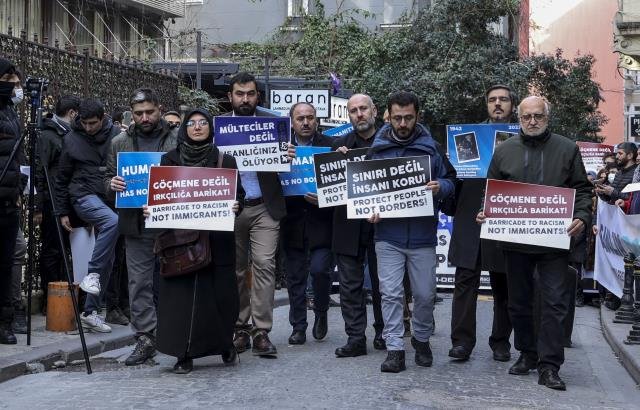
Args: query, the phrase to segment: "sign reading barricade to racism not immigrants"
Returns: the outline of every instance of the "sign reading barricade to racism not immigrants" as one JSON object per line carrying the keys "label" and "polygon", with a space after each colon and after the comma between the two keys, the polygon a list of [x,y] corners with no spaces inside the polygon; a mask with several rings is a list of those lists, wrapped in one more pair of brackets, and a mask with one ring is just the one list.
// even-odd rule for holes
{"label": "sign reading barricade to racism not immigrants", "polygon": [[245,117],[220,116],[215,118],[214,125],[215,144],[221,151],[235,157],[239,171],[257,171],[290,172],[290,165],[287,153],[291,130],[289,117]]}
{"label": "sign reading barricade to racism not immigrants", "polygon": [[196,229],[201,230],[233,231],[235,215],[231,208],[236,200],[237,169],[164,166],[151,168],[149,179],[149,187],[148,204],[150,215],[146,221],[146,228]]}
{"label": "sign reading barricade to racism not immigrants", "polygon": [[519,124],[462,124],[460,125],[447,125],[447,147],[451,164],[456,168],[458,178],[486,178],[489,165],[495,149],[498,145],[507,139],[519,133]]}
{"label": "sign reading barricade to racism not immigrants", "polygon": [[377,213],[383,218],[392,218],[426,216],[434,216],[433,197],[432,192],[425,187],[430,180],[430,156],[419,156],[417,157],[404,157],[356,162],[347,162],[346,166],[347,188],[347,218],[352,219],[368,218]]}
{"label": "sign reading barricade to racism not immigrants", "polygon": [[481,229],[481,238],[508,242],[541,246],[564,249],[569,249],[570,241],[567,230],[573,219],[573,213],[575,194],[575,189],[553,187],[515,182],[487,179],[484,212],[487,218]]}
{"label": "sign reading barricade to racism not immigrants", "polygon": [[116,194],[116,208],[140,208],[147,203],[147,196],[150,167],[159,165],[163,152],[121,152],[117,154],[117,174],[124,179],[126,186],[125,190]]}
{"label": "sign reading barricade to racism not immigrants", "polygon": [[284,196],[295,196],[304,195],[308,193],[316,193],[316,180],[314,172],[314,154],[322,153],[330,151],[330,147],[296,146],[296,157],[291,160],[291,171],[287,173],[280,173],[279,178],[281,183]]}
{"label": "sign reading barricade to racism not immigrants", "polygon": [[580,152],[586,172],[592,171],[597,173],[598,170],[604,166],[602,159],[603,155],[607,153],[613,153],[613,146],[599,143],[581,142],[576,142]]}
{"label": "sign reading barricade to racism not immigrants", "polygon": [[317,154],[314,156],[318,203],[318,207],[331,207],[345,205],[347,201],[346,164],[353,161],[364,161],[369,148],[356,149],[348,150],[346,154],[339,152],[333,152],[322,154]]}

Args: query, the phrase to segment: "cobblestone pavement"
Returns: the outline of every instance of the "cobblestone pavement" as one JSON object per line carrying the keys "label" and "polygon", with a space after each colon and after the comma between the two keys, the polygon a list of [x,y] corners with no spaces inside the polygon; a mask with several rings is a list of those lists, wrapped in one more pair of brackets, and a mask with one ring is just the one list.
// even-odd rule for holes
{"label": "cobblestone pavement", "polygon": [[[560,371],[568,386],[568,392],[556,392],[538,385],[536,372],[526,376],[511,376],[506,373],[511,363],[493,362],[487,340],[490,327],[492,302],[481,300],[478,305],[478,345],[467,363],[451,362],[446,355],[450,345],[449,333],[450,295],[445,295],[445,301],[436,307],[437,329],[431,341],[434,352],[434,367],[421,369],[414,364],[412,347],[407,347],[407,371],[397,374],[383,374],[378,370],[386,352],[375,351],[369,346],[368,356],[349,359],[337,359],[332,352],[346,340],[339,308],[330,308],[330,327],[326,341],[314,341],[309,328],[307,344],[300,346],[287,346],[286,341],[290,333],[287,305],[275,310],[275,327],[271,335],[280,352],[277,359],[254,358],[249,352],[241,354],[241,362],[237,367],[225,368],[218,356],[195,360],[195,370],[189,375],[175,375],[170,371],[175,359],[164,355],[156,356],[157,363],[128,368],[114,359],[123,360],[131,349],[126,348],[104,354],[94,360],[94,374],[86,375],[81,366],[25,376],[0,384],[0,408],[196,408],[325,408],[356,409],[381,408],[485,408],[498,409],[531,407],[561,409],[604,408],[640,409],[640,391],[617,360],[602,335],[598,310],[586,307],[577,310],[576,324],[573,337],[574,348],[566,350],[566,363]],[[310,312],[309,319],[312,325],[314,315]]]}

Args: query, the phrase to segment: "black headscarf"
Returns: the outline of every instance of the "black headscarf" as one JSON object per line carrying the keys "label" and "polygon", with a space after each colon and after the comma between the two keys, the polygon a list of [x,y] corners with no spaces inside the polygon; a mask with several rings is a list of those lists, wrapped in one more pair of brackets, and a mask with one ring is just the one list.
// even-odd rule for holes
{"label": "black headscarf", "polygon": [[[184,120],[181,125],[178,132],[178,151],[181,163],[185,166],[193,166],[200,167],[206,164],[209,156],[213,149],[213,122],[210,113],[204,109],[196,108],[186,113]],[[195,113],[203,115],[209,124],[209,134],[208,138],[202,141],[195,141],[189,138],[187,131],[187,123]]]}

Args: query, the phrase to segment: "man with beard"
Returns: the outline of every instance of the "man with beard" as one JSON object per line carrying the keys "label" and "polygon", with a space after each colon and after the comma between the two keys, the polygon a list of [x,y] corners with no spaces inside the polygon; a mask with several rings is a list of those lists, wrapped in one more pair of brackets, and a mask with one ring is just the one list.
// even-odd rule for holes
{"label": "man with beard", "polygon": [[[156,306],[154,302],[154,276],[159,274],[155,268],[154,242],[156,234],[153,230],[145,229],[142,209],[118,208],[120,234],[124,235],[126,254],[131,325],[136,334],[137,343],[132,354],[124,362],[129,366],[141,364],[156,354],[155,341],[155,334],[157,322]],[[161,116],[159,99],[155,91],[147,88],[141,88],[134,91],[130,99],[133,124],[113,139],[109,153],[104,183],[108,193],[115,199],[115,193],[126,190],[126,184],[123,178],[117,175],[117,158],[119,152],[167,152],[175,148],[177,143],[177,128],[171,127]]]}
{"label": "man with beard", "polygon": [[[480,226],[475,222],[478,206],[481,202],[486,182],[485,178],[458,179],[453,230],[447,259],[456,266],[455,277],[455,286],[452,299],[451,334],[452,347],[449,351],[449,356],[457,360],[467,361],[476,343],[476,314],[478,291],[480,284],[481,271],[488,270],[494,299],[493,312],[493,324],[489,344],[493,352],[493,359],[499,361],[509,361],[511,356],[509,340],[512,328],[507,309],[508,302],[506,277],[503,257],[495,241],[480,240]],[[516,103],[516,94],[507,85],[494,85],[485,92],[485,101],[489,118],[484,122],[489,123],[506,123],[514,120],[513,113]]]}
{"label": "man with beard", "polygon": [[[415,349],[415,362],[418,366],[431,367],[433,359],[429,341],[434,329],[433,311],[436,297],[436,272],[437,216],[394,218],[382,218],[376,213],[368,221],[375,224],[375,241],[384,323],[383,337],[386,343],[388,354],[381,366],[381,371],[397,373],[406,369],[405,362],[403,314],[403,279],[406,268],[409,274],[414,303],[412,321],[413,335],[410,341]],[[383,127],[377,134],[370,150],[370,159],[377,159],[430,155],[431,179],[425,186],[433,195],[434,210],[437,215],[439,204],[449,199],[454,192],[455,172],[426,128],[418,123],[419,115],[419,102],[417,96],[409,92],[402,91],[391,94],[388,104],[390,125]]]}
{"label": "man with beard", "polygon": [[107,286],[112,268],[115,247],[118,236],[118,216],[107,204],[106,194],[103,182],[108,150],[112,139],[119,131],[119,127],[114,127],[109,117],[105,115],[103,103],[92,99],[86,99],[81,102],[78,115],[72,126],[72,131],[65,136],[56,179],[55,200],[62,227],[71,233],[73,230],[69,218],[72,208],[84,222],[93,226],[96,232],[94,249],[88,265],[88,273],[80,284],[81,289],[88,293],[81,319],[83,327],[100,332],[110,332],[111,329],[98,314],[101,291]]}
{"label": "man with beard", "polygon": [[[521,355],[509,370],[509,374],[524,375],[537,368],[539,376],[538,383],[552,389],[565,390],[566,386],[557,373],[564,360],[564,331],[563,322],[566,318],[571,294],[575,289],[567,289],[566,273],[569,262],[569,251],[560,249],[506,242],[501,242],[505,259],[509,299],[508,307],[514,330],[514,345]],[[591,220],[591,190],[578,147],[572,140],[550,132],[548,128],[550,109],[546,100],[537,96],[531,96],[524,99],[518,108],[520,124],[520,133],[501,144],[495,151],[488,172],[488,178],[502,180],[576,189],[573,220],[567,230],[568,236],[577,236]],[[534,303],[536,287],[540,295],[540,323],[537,333],[534,329]],[[477,223],[484,223],[486,215],[482,211],[477,214]]]}
{"label": "man with beard", "polygon": [[[314,309],[315,319],[311,334],[319,341],[327,335],[327,312],[329,307],[330,279],[333,268],[333,255],[331,251],[331,223],[333,215],[333,208],[319,208],[316,194],[308,193],[304,196],[290,196],[285,198],[287,214],[282,224],[282,235],[287,264],[287,287],[290,303],[289,320],[293,330],[288,340],[290,344],[304,344],[306,340],[307,317],[306,298],[306,289],[309,276],[313,279]],[[318,124],[315,107],[310,104],[302,102],[293,105],[290,110],[292,124],[294,145],[299,146],[330,147],[332,139],[317,132]]]}
{"label": "man with beard", "polygon": [[616,163],[618,167],[618,171],[613,181],[610,185],[596,184],[595,191],[601,198],[611,204],[613,204],[619,199],[625,200],[629,198],[629,193],[622,193],[622,191],[628,184],[632,182],[634,173],[637,166],[636,161],[638,150],[636,144],[629,142],[623,142],[617,146],[615,157]]}
{"label": "man with beard", "polygon": [[[375,349],[384,350],[386,346],[382,337],[383,325],[375,249],[373,238],[373,226],[364,219],[347,219],[346,206],[339,206],[334,209],[332,248],[336,258],[340,280],[340,305],[348,339],[345,345],[336,349],[335,353],[337,357],[354,357],[367,354],[365,333],[367,321],[366,302],[364,288],[365,260],[368,265],[372,286],[375,337],[372,343]],[[336,138],[331,147],[345,155],[349,149],[369,148],[373,142],[376,131],[375,122],[377,110],[370,96],[363,94],[355,94],[347,101],[347,111],[354,130],[344,136]]]}
{"label": "man with beard", "polygon": [[[272,330],[274,301],[276,255],[280,229],[280,220],[286,216],[286,208],[281,186],[277,173],[271,172],[240,171],[241,183],[246,194],[243,205],[243,211],[236,219],[235,225],[236,241],[236,270],[240,300],[240,311],[236,326],[234,344],[239,354],[251,348],[251,336],[253,340],[253,355],[275,357],[278,351],[269,339],[268,334]],[[272,116],[255,110],[259,99],[256,79],[244,71],[231,78],[228,97],[233,109],[227,116]],[[249,254],[251,258],[251,288],[247,288],[247,276],[249,268]],[[294,148],[290,145],[290,156],[295,156]]]}

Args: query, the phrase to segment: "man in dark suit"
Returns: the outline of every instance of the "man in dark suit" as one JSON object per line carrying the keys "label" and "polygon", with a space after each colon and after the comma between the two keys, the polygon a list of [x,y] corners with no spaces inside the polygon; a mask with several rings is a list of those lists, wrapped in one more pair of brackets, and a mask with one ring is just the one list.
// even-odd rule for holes
{"label": "man in dark suit", "polygon": [[[512,328],[507,309],[508,296],[504,260],[502,253],[494,241],[480,240],[480,228],[475,219],[482,199],[486,178],[458,180],[456,192],[456,207],[451,241],[448,257],[450,262],[456,266],[455,285],[452,302],[451,334],[452,346],[448,355],[457,360],[464,361],[468,359],[476,343],[476,310],[481,271],[488,270],[494,299],[494,313],[492,331],[489,341],[495,361],[509,361],[511,356],[509,340]],[[507,85],[495,85],[487,90],[485,95],[488,115],[487,123],[506,123],[513,120],[513,110],[516,105],[516,96]]]}
{"label": "man in dark suit", "polygon": [[[370,223],[361,219],[347,219],[346,206],[335,207],[333,222],[333,235],[332,248],[335,253],[340,279],[340,297],[342,314],[345,324],[345,331],[348,337],[346,345],[336,349],[335,353],[337,357],[354,357],[366,354],[366,343],[365,332],[367,321],[365,294],[363,287],[364,282],[365,262],[368,262],[369,273],[371,277],[375,335],[373,345],[375,349],[384,350],[386,346],[382,336],[383,325],[375,249],[373,238],[374,229]],[[370,148],[377,130],[375,124],[377,110],[371,98],[364,94],[355,94],[347,101],[347,108],[350,120],[354,130],[345,136],[336,138],[332,148],[345,154],[349,149]]]}
{"label": "man in dark suit", "polygon": [[[302,344],[306,342],[307,313],[305,292],[309,275],[313,278],[314,308],[315,317],[312,334],[315,339],[322,340],[327,334],[327,315],[331,282],[330,278],[333,267],[333,256],[331,250],[331,224],[334,208],[319,208],[316,194],[308,193],[304,196],[291,196],[286,198],[287,215],[282,224],[283,243],[287,262],[287,286],[290,305],[289,320],[293,330],[288,340],[290,344]],[[310,103],[295,103],[290,110],[293,131],[293,144],[299,146],[330,147],[333,140],[316,131],[318,126],[315,108]]]}
{"label": "man in dark suit", "polygon": [[[246,193],[243,206],[243,211],[236,219],[235,227],[236,239],[236,271],[240,300],[240,311],[236,326],[234,344],[239,354],[251,348],[251,337],[253,337],[253,354],[260,356],[277,356],[277,350],[267,336],[272,329],[275,285],[275,261],[280,229],[280,222],[286,214],[285,203],[277,173],[270,172],[240,171],[242,186]],[[233,109],[227,116],[272,116],[256,110],[259,94],[255,78],[246,72],[241,72],[231,79],[228,96]],[[247,286],[247,273],[249,269],[249,255],[251,255],[251,288]]]}

